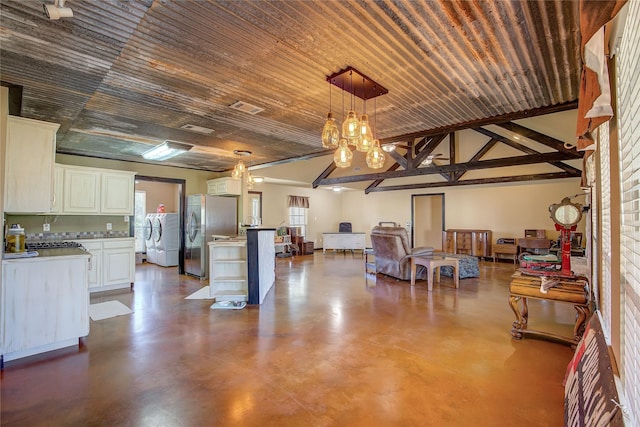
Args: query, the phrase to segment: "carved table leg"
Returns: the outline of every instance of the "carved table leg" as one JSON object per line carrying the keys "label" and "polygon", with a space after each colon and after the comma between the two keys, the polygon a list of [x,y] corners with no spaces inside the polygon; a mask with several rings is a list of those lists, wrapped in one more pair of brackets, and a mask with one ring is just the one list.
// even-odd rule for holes
{"label": "carved table leg", "polygon": [[[512,337],[516,339],[523,339],[523,334],[522,329],[526,328],[526,322],[527,324],[526,315],[528,314],[528,310],[526,304],[526,299],[522,298],[519,296],[510,296],[509,299],[510,306],[516,317],[516,321],[513,324],[513,328],[511,332]],[[521,313],[518,303],[521,299],[523,302],[523,309]]]}
{"label": "carved table leg", "polygon": [[586,321],[589,317],[590,313],[589,307],[583,307],[585,306],[573,305],[577,312],[577,317],[576,322],[574,328],[574,338],[576,343],[578,343],[582,337],[583,334],[586,327]]}

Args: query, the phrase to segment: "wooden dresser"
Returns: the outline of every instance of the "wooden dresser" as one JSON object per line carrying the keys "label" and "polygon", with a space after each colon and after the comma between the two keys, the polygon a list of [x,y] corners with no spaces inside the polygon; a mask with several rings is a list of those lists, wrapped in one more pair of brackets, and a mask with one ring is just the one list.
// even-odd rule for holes
{"label": "wooden dresser", "polygon": [[449,229],[443,232],[443,251],[447,253],[456,254],[465,254],[480,257],[490,257],[493,255],[491,250],[492,230],[451,229]]}

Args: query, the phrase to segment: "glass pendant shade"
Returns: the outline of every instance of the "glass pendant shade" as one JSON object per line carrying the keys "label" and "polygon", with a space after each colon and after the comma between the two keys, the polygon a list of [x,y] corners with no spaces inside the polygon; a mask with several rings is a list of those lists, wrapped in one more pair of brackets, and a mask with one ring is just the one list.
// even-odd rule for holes
{"label": "glass pendant shade", "polygon": [[341,168],[350,167],[353,159],[353,154],[349,148],[347,144],[347,140],[343,137],[339,142],[339,146],[334,155],[334,161],[336,166]]}
{"label": "glass pendant shade", "polygon": [[373,135],[371,127],[369,123],[368,116],[367,114],[363,114],[361,118],[359,127],[360,131],[360,138],[357,142],[356,149],[361,152],[368,152],[372,146],[373,142]]}
{"label": "glass pendant shade", "polygon": [[249,171],[247,171],[246,178],[246,188],[248,189],[252,189],[254,184],[254,180],[253,177]]}
{"label": "glass pendant shade", "polygon": [[342,126],[342,137],[347,139],[348,145],[356,145],[360,137],[360,132],[359,121],[356,112],[353,110],[349,110],[346,118]]}
{"label": "glass pendant shade", "polygon": [[238,164],[236,164],[232,173],[232,178],[235,179],[241,179],[244,172],[245,172],[246,168],[246,167],[242,161],[243,160],[239,160]]}
{"label": "glass pendant shade", "polygon": [[381,148],[378,140],[374,140],[373,143],[366,156],[366,162],[369,168],[374,169],[378,169],[384,167],[385,157],[384,151]]}
{"label": "glass pendant shade", "polygon": [[336,148],[338,145],[340,135],[338,127],[335,121],[333,113],[329,112],[324,126],[322,132],[322,144],[324,148]]}

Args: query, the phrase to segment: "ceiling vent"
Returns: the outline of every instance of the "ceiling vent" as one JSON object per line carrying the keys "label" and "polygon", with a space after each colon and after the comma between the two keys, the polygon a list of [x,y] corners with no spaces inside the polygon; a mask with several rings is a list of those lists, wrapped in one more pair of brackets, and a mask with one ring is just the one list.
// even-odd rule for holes
{"label": "ceiling vent", "polygon": [[230,105],[231,108],[248,113],[254,115],[264,111],[264,109],[248,103],[240,101],[238,101]]}
{"label": "ceiling vent", "polygon": [[190,124],[186,124],[184,125],[179,128],[186,130],[187,130],[198,133],[207,135],[211,135],[214,131],[215,130],[195,125]]}

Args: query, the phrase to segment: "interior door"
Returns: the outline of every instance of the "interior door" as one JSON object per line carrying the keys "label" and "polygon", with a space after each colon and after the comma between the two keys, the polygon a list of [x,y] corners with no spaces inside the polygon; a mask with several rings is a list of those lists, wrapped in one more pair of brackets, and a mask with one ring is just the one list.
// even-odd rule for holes
{"label": "interior door", "polygon": [[433,194],[412,195],[412,222],[413,226],[412,233],[412,247],[428,246],[438,250],[442,250],[442,233],[445,228],[444,218],[445,206],[444,193]]}

